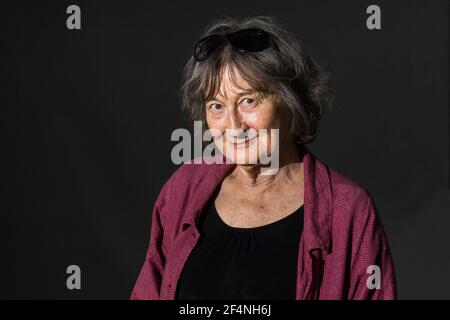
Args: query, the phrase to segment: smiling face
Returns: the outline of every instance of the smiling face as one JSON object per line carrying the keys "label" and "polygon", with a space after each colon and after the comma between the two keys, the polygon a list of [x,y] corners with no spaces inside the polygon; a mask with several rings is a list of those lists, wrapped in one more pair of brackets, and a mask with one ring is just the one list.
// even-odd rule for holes
{"label": "smiling face", "polygon": [[265,156],[270,157],[279,145],[274,129],[279,129],[279,141],[285,139],[288,123],[287,113],[276,103],[278,96],[255,90],[248,84],[236,70],[229,67],[224,67],[218,92],[213,98],[205,103],[206,122],[218,149],[228,158],[237,164],[246,165],[260,163],[261,158]]}

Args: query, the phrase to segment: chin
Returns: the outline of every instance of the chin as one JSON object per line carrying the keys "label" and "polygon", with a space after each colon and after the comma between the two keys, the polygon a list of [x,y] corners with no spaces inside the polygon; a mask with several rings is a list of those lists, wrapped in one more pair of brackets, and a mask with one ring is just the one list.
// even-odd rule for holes
{"label": "chin", "polygon": [[249,155],[247,150],[243,150],[235,153],[231,152],[232,153],[227,154],[227,157],[232,160],[235,164],[244,165],[254,165],[259,163],[259,154]]}

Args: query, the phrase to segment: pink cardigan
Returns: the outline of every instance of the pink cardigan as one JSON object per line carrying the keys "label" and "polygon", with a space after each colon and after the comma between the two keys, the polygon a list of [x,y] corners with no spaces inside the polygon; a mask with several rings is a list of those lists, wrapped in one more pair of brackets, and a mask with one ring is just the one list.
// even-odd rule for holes
{"label": "pink cardigan", "polygon": [[[304,172],[304,227],[299,246],[296,291],[296,299],[396,299],[396,283],[393,263],[384,230],[370,194],[362,187],[334,171],[314,156],[308,149],[304,148],[303,156]],[[234,164],[184,164],[174,173],[164,185],[154,205],[149,245],[145,260],[130,299],[174,300],[179,277],[187,258],[199,239],[199,232],[196,227],[196,221],[215,189],[234,167]],[[380,288],[368,287],[367,283],[373,269],[367,269],[374,265],[379,266]]]}

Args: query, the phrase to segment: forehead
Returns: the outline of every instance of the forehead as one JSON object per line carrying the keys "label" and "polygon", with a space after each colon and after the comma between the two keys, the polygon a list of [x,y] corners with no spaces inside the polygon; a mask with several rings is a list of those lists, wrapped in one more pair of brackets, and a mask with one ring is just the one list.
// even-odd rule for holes
{"label": "forehead", "polygon": [[247,92],[256,91],[242,76],[238,69],[234,67],[227,65],[223,69],[219,78],[219,85],[217,95],[216,93],[215,98],[220,99],[231,99],[242,94]]}

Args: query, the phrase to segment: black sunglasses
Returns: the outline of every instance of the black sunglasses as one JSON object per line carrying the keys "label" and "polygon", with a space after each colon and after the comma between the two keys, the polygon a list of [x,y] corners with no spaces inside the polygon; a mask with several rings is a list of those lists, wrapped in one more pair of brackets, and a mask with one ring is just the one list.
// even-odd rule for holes
{"label": "black sunglasses", "polygon": [[[232,46],[240,52],[258,52],[271,47],[271,43],[269,34],[263,30],[259,29],[252,28],[248,29],[244,29],[228,34],[214,34],[201,39],[194,44],[193,56],[196,61],[203,61],[215,50],[223,45],[228,41]],[[274,42],[274,48],[278,50]]]}

